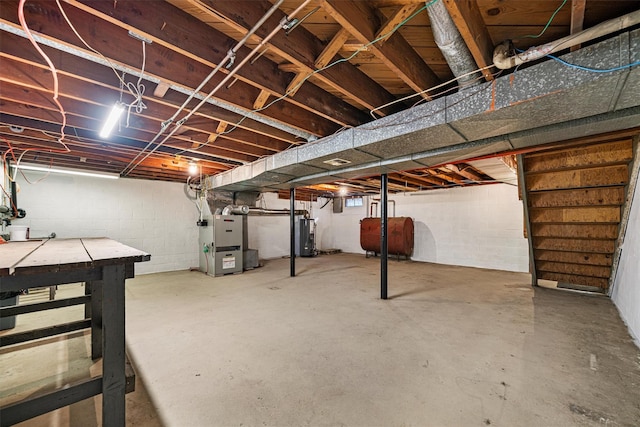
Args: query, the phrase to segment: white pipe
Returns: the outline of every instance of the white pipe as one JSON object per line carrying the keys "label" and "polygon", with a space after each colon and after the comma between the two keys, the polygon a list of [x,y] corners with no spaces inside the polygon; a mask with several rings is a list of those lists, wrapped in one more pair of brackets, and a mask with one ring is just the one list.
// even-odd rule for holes
{"label": "white pipe", "polygon": [[[198,105],[185,119],[181,120],[174,130],[166,137],[152,150],[147,155],[134,165],[134,163],[162,134],[165,130],[177,117],[194,97],[210,80],[222,67],[226,66],[229,61],[232,64],[237,52],[271,15],[277,10],[284,0],[278,0],[250,30],[233,48],[228,51],[226,55],[209,74],[188,97],[172,116],[162,124],[161,128],[149,143],[128,164],[121,172],[121,175],[126,175],[133,171],[137,166],[154,152],[173,135],[184,121],[188,118],[208,100],[212,96],[213,92],[200,101]],[[249,57],[253,55],[256,49],[255,48],[249,53]],[[233,73],[234,75],[238,67],[235,68]],[[228,80],[228,79],[222,81],[224,82]],[[126,170],[131,167],[129,171]]]}
{"label": "white pipe", "polygon": [[510,41],[506,41],[496,46],[493,56],[494,65],[500,69],[508,69],[543,57],[547,55],[594,39],[632,26],[640,23],[640,10],[606,21],[595,26],[577,33],[543,45],[531,48],[524,52],[510,57]]}

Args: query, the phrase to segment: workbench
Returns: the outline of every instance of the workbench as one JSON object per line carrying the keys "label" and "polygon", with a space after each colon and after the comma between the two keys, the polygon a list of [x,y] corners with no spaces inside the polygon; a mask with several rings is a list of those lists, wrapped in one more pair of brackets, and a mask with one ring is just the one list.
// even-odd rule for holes
{"label": "workbench", "polygon": [[102,393],[102,423],[104,427],[125,426],[125,279],[134,277],[134,262],[149,261],[151,255],[107,238],[82,238],[78,239],[56,239],[15,242],[0,245],[0,292],[5,292],[79,282],[85,282],[91,293],[68,302],[54,300],[41,303],[2,309],[3,314],[17,314],[83,303],[90,307],[90,319],[1,337],[0,342],[3,346],[91,327],[92,359],[102,357],[103,372],[101,376],[83,380],[66,387],[10,404],[0,408],[0,426],[8,426],[59,408]]}

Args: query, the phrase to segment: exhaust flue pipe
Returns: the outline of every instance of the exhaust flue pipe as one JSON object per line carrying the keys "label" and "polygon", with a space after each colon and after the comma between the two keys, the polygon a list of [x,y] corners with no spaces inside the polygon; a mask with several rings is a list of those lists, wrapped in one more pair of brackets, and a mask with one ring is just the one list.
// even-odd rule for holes
{"label": "exhaust flue pipe", "polygon": [[[459,77],[474,71],[478,68],[476,63],[461,35],[441,0],[430,5],[427,9],[435,42],[439,48],[446,60],[455,77]],[[480,73],[478,72],[459,78],[458,83],[461,88],[469,86],[475,82],[479,81]]]}
{"label": "exhaust flue pipe", "polygon": [[[279,215],[281,216],[290,214],[290,209],[267,209],[250,207],[248,213],[249,215],[264,216],[275,216]],[[302,216],[305,218],[309,218],[310,214],[307,210],[295,210],[294,214],[298,216]]]}
{"label": "exhaust flue pipe", "polygon": [[222,215],[247,215],[249,212],[249,207],[246,205],[237,206],[235,205],[227,205],[222,211]]}

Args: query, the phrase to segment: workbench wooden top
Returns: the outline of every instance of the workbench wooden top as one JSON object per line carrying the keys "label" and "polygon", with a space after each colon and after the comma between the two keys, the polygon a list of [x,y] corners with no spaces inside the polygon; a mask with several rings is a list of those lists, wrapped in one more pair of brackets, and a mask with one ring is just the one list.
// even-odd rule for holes
{"label": "workbench wooden top", "polygon": [[29,241],[18,241],[0,245],[0,276],[5,276],[52,272],[119,264],[128,264],[150,260],[150,254],[130,247],[108,238],[80,238],[76,239],[56,239]]}

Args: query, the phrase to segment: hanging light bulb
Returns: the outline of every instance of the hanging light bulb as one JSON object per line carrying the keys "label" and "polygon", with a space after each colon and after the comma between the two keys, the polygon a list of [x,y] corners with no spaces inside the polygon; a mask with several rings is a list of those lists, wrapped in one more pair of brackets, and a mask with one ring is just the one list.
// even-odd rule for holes
{"label": "hanging light bulb", "polygon": [[102,138],[108,138],[116,124],[119,121],[120,117],[124,111],[125,107],[123,103],[116,102],[111,111],[104,124],[102,129],[98,135]]}
{"label": "hanging light bulb", "polygon": [[194,175],[197,174],[198,170],[198,166],[194,161],[190,161],[188,166],[189,166],[188,170],[190,175]]}

